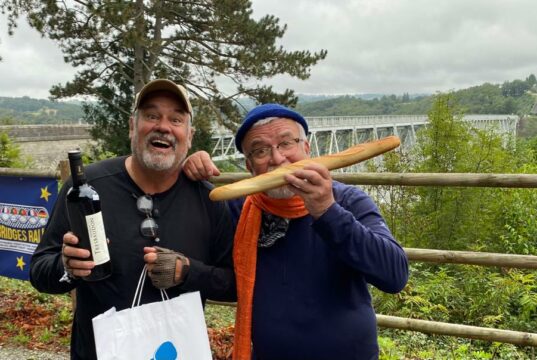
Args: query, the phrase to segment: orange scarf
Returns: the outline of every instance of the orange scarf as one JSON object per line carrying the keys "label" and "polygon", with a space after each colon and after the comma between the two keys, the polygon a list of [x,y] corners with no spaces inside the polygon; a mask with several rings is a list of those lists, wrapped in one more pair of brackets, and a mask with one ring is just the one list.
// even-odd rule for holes
{"label": "orange scarf", "polygon": [[251,360],[251,323],[253,298],[256,270],[257,248],[261,225],[262,210],[280,217],[291,219],[302,217],[308,214],[303,201],[300,197],[296,196],[286,199],[273,199],[262,193],[258,193],[247,197],[243,206],[235,234],[233,254],[234,266],[237,285],[237,300],[238,298],[235,326],[233,354],[233,360]]}

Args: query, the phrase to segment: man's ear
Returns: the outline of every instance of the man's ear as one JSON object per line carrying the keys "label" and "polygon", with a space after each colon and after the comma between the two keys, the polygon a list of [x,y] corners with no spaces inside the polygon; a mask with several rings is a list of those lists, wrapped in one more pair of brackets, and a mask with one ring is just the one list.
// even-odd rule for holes
{"label": "man's ear", "polygon": [[249,172],[253,174],[250,164],[250,163],[249,159],[246,159],[245,162],[246,167]]}
{"label": "man's ear", "polygon": [[132,139],[134,132],[134,120],[133,116],[130,116],[129,121],[129,139]]}
{"label": "man's ear", "polygon": [[192,145],[193,138],[196,131],[196,128],[192,126],[190,126],[190,128],[188,136],[188,149],[190,149]]}
{"label": "man's ear", "polygon": [[305,152],[308,156],[311,155],[310,152],[310,145],[308,140],[306,138],[304,141],[304,150]]}

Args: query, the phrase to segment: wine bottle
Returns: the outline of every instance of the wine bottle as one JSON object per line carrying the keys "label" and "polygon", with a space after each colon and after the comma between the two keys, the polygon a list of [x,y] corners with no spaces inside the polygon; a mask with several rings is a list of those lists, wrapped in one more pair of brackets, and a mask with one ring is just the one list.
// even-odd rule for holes
{"label": "wine bottle", "polygon": [[72,181],[72,187],[68,190],[66,198],[66,204],[71,231],[77,236],[79,240],[78,247],[89,250],[91,254],[89,258],[82,260],[93,260],[96,266],[91,270],[91,274],[82,278],[87,281],[96,281],[104,279],[111,275],[112,271],[112,265],[109,253],[102,215],[99,195],[93,187],[87,183],[85,172],[82,161],[81,152],[78,150],[68,152]]}

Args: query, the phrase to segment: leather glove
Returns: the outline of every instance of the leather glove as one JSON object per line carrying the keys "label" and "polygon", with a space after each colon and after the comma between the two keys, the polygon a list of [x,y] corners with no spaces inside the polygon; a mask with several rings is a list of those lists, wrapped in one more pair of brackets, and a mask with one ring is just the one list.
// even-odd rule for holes
{"label": "leather glove", "polygon": [[[166,289],[181,284],[184,280],[188,271],[188,267],[189,267],[187,258],[183,254],[164,248],[155,246],[157,258],[154,264],[152,271],[148,273],[154,286],[160,289]],[[181,260],[182,266],[180,279],[177,282],[175,278],[177,259]]]}

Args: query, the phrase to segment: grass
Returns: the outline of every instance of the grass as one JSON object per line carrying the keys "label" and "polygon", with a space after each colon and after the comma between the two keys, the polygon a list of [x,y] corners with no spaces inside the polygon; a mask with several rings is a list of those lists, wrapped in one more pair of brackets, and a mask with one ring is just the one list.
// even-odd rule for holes
{"label": "grass", "polygon": [[21,347],[59,352],[68,352],[72,318],[71,309],[71,301],[69,295],[49,295],[40,293],[31,287],[29,282],[0,277],[0,345]]}
{"label": "grass", "polygon": [[236,308],[233,306],[220,305],[212,304],[206,304],[205,309],[205,316],[207,327],[212,328],[223,328],[228,327],[234,325]]}

